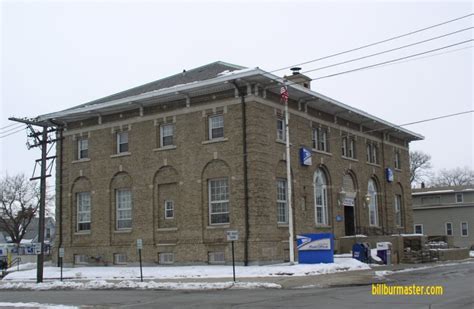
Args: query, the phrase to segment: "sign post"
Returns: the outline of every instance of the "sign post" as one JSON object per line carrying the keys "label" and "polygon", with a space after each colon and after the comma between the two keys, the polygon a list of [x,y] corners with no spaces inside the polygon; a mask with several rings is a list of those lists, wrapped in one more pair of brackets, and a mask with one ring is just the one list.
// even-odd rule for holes
{"label": "sign post", "polygon": [[142,282],[143,282],[142,262],[142,257],[141,252],[142,254],[143,244],[142,239],[137,239],[136,245],[137,245],[138,252],[139,256],[140,272],[141,283]]}
{"label": "sign post", "polygon": [[60,280],[63,281],[63,260],[65,252],[63,247],[59,248],[59,252],[60,266]]}
{"label": "sign post", "polygon": [[236,282],[235,271],[235,262],[234,245],[234,241],[238,240],[239,239],[239,235],[238,230],[230,230],[226,232],[227,234],[227,241],[231,241],[232,256],[233,274],[233,281]]}

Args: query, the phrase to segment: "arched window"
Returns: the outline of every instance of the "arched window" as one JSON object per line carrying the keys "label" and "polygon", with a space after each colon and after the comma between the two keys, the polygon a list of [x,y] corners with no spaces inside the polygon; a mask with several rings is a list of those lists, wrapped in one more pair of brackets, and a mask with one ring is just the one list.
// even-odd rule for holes
{"label": "arched window", "polygon": [[377,190],[377,186],[374,180],[370,179],[368,183],[368,193],[370,197],[369,208],[369,222],[370,226],[378,226],[378,209]]}
{"label": "arched window", "polygon": [[325,174],[323,170],[319,168],[315,173],[314,180],[314,185],[315,207],[315,213],[316,225],[328,225],[328,209],[327,186],[327,179]]}

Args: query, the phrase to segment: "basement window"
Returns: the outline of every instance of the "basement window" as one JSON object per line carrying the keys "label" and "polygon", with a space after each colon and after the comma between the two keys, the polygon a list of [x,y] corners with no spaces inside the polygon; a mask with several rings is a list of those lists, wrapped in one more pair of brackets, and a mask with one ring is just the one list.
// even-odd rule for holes
{"label": "basement window", "polygon": [[114,256],[114,264],[121,265],[126,264],[127,262],[127,258],[126,254],[120,253],[115,253]]}
{"label": "basement window", "polygon": [[211,264],[224,264],[225,262],[225,255],[223,251],[220,251],[216,252],[208,252],[208,263]]}
{"label": "basement window", "polygon": [[174,262],[174,253],[168,252],[163,252],[158,254],[159,260],[159,264],[173,264]]}
{"label": "basement window", "polygon": [[74,264],[76,265],[87,264],[87,259],[86,255],[75,254],[74,257]]}

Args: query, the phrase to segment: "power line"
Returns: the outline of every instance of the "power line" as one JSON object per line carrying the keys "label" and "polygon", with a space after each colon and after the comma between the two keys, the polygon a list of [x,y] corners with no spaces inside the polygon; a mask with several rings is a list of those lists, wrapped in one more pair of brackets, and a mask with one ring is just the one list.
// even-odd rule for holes
{"label": "power line", "polygon": [[400,35],[399,35],[386,39],[372,43],[348,50],[340,52],[326,56],[303,62],[284,67],[270,71],[270,73],[279,71],[293,67],[302,65],[323,60],[327,59],[359,50],[377,45],[407,36],[424,31],[437,27],[450,23],[466,18],[470,17],[474,15],[473,13],[466,15],[453,19],[440,23],[427,27],[416,30]]}
{"label": "power line", "polygon": [[2,130],[9,127],[13,126],[18,125],[18,123],[15,123],[8,125],[4,127],[0,128],[0,130]]}
{"label": "power line", "polygon": [[341,72],[315,78],[311,78],[312,81],[328,78],[354,72],[369,68],[380,66],[386,64],[391,63],[402,60],[407,59],[426,54],[441,50],[459,45],[474,41],[474,39],[469,39],[471,40],[468,40],[449,45],[434,49],[419,53],[399,58],[386,61],[367,66],[357,68]]}
{"label": "power line", "polygon": [[414,58],[402,61],[403,60],[399,61],[396,62],[378,66],[379,67],[367,68],[370,69],[375,69],[387,66],[393,65],[400,64],[412,61],[420,60],[446,54],[457,52],[462,50],[469,49],[474,47],[473,45],[472,45],[444,52],[434,54],[421,57],[414,57]]}
{"label": "power line", "polygon": [[472,113],[474,112],[474,110],[469,110],[467,111],[450,114],[440,116],[426,119],[418,121],[416,121],[399,125],[400,126],[407,126],[415,124],[427,122],[442,119],[452,117],[465,114]]}
{"label": "power line", "polygon": [[364,56],[333,64],[309,70],[303,72],[301,73],[306,73],[324,69],[337,66],[340,65],[345,64],[364,59],[376,56],[394,51],[421,44],[431,41],[435,40],[452,35],[469,30],[473,29],[474,27],[470,27],[466,28],[449,33],[435,37],[409,44],[398,47],[391,49],[375,53]]}
{"label": "power line", "polygon": [[22,128],[18,130],[5,135],[1,135],[0,138],[4,138],[17,133],[22,131],[26,128]]}
{"label": "power line", "polygon": [[19,128],[24,126],[24,124],[15,124],[18,126],[15,126],[6,130],[2,131],[3,130],[0,130],[0,134],[2,135],[9,132],[13,131]]}

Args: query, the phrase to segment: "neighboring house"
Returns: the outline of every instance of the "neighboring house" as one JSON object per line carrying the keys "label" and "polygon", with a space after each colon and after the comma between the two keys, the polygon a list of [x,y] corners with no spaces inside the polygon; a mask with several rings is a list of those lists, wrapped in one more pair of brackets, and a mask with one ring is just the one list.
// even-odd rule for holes
{"label": "neighboring house", "polygon": [[[21,243],[34,243],[38,241],[38,232],[39,218],[33,218],[27,228],[24,236]],[[45,242],[52,243],[54,239],[55,235],[55,222],[54,218],[50,217],[45,217]],[[11,242],[11,238],[6,231],[0,231],[0,243],[4,243]]]}
{"label": "neighboring house", "polygon": [[454,237],[454,245],[460,247],[474,247],[474,232],[469,230],[474,228],[474,186],[461,186],[459,187],[439,187],[433,188],[413,189],[412,196],[413,204],[414,232],[431,236],[446,235]]}
{"label": "neighboring house", "polygon": [[[63,232],[57,238],[56,244],[65,248],[65,263],[84,263],[94,257],[98,260],[120,264],[137,261],[136,239],[143,239],[143,258],[145,262],[172,263],[225,263],[231,260],[230,247],[226,239],[226,230],[239,230],[239,239],[236,243],[236,258],[240,263],[288,260],[288,200],[285,156],[284,107],[280,101],[280,89],[283,79],[257,68],[249,69],[221,62],[216,62],[62,111],[39,116],[37,122],[57,126],[64,139],[58,145],[57,184],[57,221]],[[413,232],[408,146],[411,141],[423,139],[419,135],[320,94],[310,89],[310,78],[297,73],[288,77],[291,154],[293,181],[294,234],[328,232],[334,233],[336,238],[353,234],[382,235]],[[312,163],[301,164],[299,154],[304,146],[312,155]]]}

